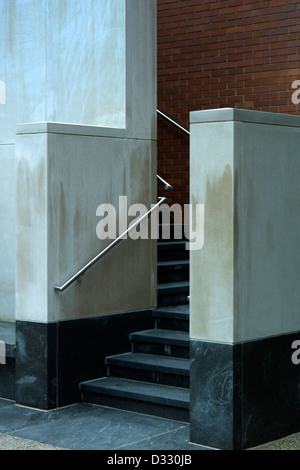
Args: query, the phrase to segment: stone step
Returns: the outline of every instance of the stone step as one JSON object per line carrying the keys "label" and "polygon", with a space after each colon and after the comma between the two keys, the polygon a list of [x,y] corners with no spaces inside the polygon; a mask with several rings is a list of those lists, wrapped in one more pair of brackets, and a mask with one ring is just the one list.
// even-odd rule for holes
{"label": "stone step", "polygon": [[125,353],[119,355],[111,356],[106,358],[106,364],[108,368],[108,377],[114,377],[125,378],[168,385],[185,388],[189,388],[189,370],[190,364],[188,359],[184,359],[171,357],[139,353]]}
{"label": "stone step", "polygon": [[83,401],[100,405],[105,406],[133,411],[186,422],[189,422],[189,413],[190,393],[188,389],[163,385],[146,383],[146,382],[125,379],[121,378],[106,377],[99,379],[91,380],[80,384],[80,388]]}
{"label": "stone step", "polygon": [[158,307],[186,304],[189,293],[189,281],[181,281],[179,282],[171,282],[159,284],[157,287],[157,301]]}
{"label": "stone step", "polygon": [[179,260],[175,261],[170,260],[164,261],[160,261],[157,263],[158,281],[158,285],[167,282],[189,281],[189,262],[188,258],[183,260]]}
{"label": "stone step", "polygon": [[186,250],[186,242],[182,241],[166,241],[162,242],[160,240],[157,244],[157,253],[158,261],[173,261],[178,260],[189,259],[189,250]]}
{"label": "stone step", "polygon": [[163,242],[172,241],[176,241],[181,240],[188,241],[189,231],[189,227],[188,225],[178,224],[164,224],[160,223],[158,227],[159,241]]}
{"label": "stone step", "polygon": [[155,320],[155,328],[160,329],[179,330],[189,332],[189,317],[190,319],[189,310],[189,304],[185,304],[172,307],[157,308],[153,313],[153,316]]}
{"label": "stone step", "polygon": [[154,354],[185,358],[189,359],[189,335],[187,332],[174,330],[165,330],[153,329],[132,333],[130,335],[130,340],[132,344],[132,352],[140,352],[148,354]]}

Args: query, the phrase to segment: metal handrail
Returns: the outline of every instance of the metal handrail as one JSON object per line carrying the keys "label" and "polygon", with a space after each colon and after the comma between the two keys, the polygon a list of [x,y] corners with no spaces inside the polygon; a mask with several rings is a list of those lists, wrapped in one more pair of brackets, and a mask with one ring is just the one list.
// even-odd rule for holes
{"label": "metal handrail", "polygon": [[157,179],[161,181],[164,185],[165,190],[173,190],[173,186],[166,181],[161,177],[158,175],[157,174]]}
{"label": "metal handrail", "polygon": [[100,259],[106,254],[116,245],[129,233],[137,226],[146,218],[168,198],[164,197],[159,197],[159,201],[150,209],[134,223],[127,228],[119,237],[114,240],[103,250],[88,263],[83,267],[67,281],[61,286],[55,286],[55,291],[62,292],[74,282],[83,276],[87,270],[91,267]]}
{"label": "metal handrail", "polygon": [[190,135],[190,132],[186,129],[177,123],[168,116],[163,113],[159,110],[157,108],[157,113],[167,120],[168,121],[187,134]]}

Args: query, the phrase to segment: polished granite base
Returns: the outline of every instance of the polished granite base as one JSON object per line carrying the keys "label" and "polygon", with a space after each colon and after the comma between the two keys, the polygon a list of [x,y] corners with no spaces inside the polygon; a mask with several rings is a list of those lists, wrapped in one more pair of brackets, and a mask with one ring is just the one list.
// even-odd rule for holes
{"label": "polished granite base", "polygon": [[0,396],[9,399],[15,399],[15,359],[12,357],[6,357],[6,364],[4,365],[0,364]]}
{"label": "polished granite base", "polygon": [[105,356],[130,351],[129,333],[136,331],[153,327],[153,320],[152,311],[141,311],[76,320],[57,322],[48,324],[23,321],[16,321],[16,366],[15,399],[19,404],[46,410],[79,402],[80,398],[79,383],[86,380],[100,377],[106,375]]}
{"label": "polished granite base", "polygon": [[299,396],[300,374],[300,365],[294,365],[291,359],[293,351],[291,347],[293,341],[300,338],[300,333],[291,334],[231,345],[231,344],[196,341],[191,341],[191,369],[190,373],[191,399],[190,423],[191,427],[191,441],[203,445],[221,449],[236,450],[253,447],[291,434],[300,431],[300,403]]}

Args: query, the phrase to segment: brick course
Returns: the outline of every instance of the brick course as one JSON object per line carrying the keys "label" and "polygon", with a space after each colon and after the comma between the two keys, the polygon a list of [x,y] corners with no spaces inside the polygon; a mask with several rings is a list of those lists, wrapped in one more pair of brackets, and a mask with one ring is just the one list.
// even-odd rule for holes
{"label": "brick course", "polygon": [[[158,108],[185,128],[189,129],[189,111],[226,107],[233,107],[265,111],[297,114],[300,110],[300,105],[292,104],[292,82],[300,78],[300,0],[271,0],[267,1],[249,0],[157,0],[158,18],[158,53],[157,58],[158,78]],[[158,173],[175,186],[170,202],[179,202],[183,204],[189,202],[189,137],[158,116]]]}

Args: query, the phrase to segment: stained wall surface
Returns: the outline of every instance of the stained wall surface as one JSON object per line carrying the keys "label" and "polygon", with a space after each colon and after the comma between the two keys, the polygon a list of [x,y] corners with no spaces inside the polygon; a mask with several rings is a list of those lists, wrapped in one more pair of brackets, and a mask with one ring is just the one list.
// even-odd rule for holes
{"label": "stained wall surface", "polygon": [[[131,142],[133,150],[124,154],[125,162],[136,146],[134,139],[145,139],[148,152],[147,168],[152,168],[153,174],[150,179],[155,177],[155,167],[156,111],[156,41],[156,2],[115,0],[81,0],[51,1],[27,0],[23,2],[4,0],[0,6],[0,53],[3,58],[0,65],[0,79],[5,88],[1,85],[0,124],[0,196],[2,245],[0,261],[2,267],[0,282],[0,320],[15,320],[15,275],[16,263],[14,234],[19,233],[20,225],[16,224],[16,191],[20,190],[15,174],[20,175],[19,169],[23,143],[32,142],[32,155],[26,151],[25,160],[32,161],[39,156],[40,144],[45,151],[44,158],[48,161],[48,138],[36,144],[34,137],[22,138],[22,147],[18,149],[17,165],[15,151],[17,126],[21,124],[53,122],[91,127],[88,133],[104,137],[120,137]],[[88,154],[81,151],[82,162],[77,167],[75,150],[71,174],[89,164]],[[128,195],[133,184],[127,180],[129,186],[121,189]],[[72,165],[72,154],[61,156]],[[135,181],[145,177],[136,170]],[[155,202],[155,194],[149,192],[149,200]],[[54,145],[50,149],[54,154],[58,148]],[[117,165],[119,156],[111,159]],[[95,160],[96,169],[100,171]],[[90,209],[94,215],[95,208]]]}
{"label": "stained wall surface", "polygon": [[298,253],[298,246],[300,235],[299,211],[300,195],[297,177],[300,162],[298,151],[300,136],[300,117],[245,110],[223,109],[191,112],[191,203],[205,204],[204,247],[199,251],[191,251],[191,337],[195,339],[235,343],[299,331],[299,279],[300,265]]}

